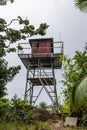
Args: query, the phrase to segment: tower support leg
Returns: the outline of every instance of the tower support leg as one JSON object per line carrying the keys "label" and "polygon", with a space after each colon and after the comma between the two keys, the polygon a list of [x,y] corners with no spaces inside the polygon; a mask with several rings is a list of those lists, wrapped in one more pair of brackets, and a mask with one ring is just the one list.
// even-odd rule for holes
{"label": "tower support leg", "polygon": [[56,82],[54,69],[53,64],[53,62],[51,62],[52,68],[53,77],[54,83],[54,99],[55,97],[54,101],[55,99],[54,106],[54,107],[57,113],[59,110],[58,100],[57,93]]}

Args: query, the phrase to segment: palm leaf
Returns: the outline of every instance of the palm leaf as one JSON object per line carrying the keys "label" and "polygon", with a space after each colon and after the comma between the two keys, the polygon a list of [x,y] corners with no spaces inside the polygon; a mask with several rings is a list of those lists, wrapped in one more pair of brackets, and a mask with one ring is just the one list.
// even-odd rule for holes
{"label": "palm leaf", "polygon": [[75,1],[75,6],[81,10],[82,11],[87,12],[87,0],[75,0],[76,2]]}
{"label": "palm leaf", "polygon": [[86,105],[87,97],[87,75],[81,82],[77,88],[77,89],[74,96],[74,105],[75,109],[79,109],[81,106],[85,106]]}

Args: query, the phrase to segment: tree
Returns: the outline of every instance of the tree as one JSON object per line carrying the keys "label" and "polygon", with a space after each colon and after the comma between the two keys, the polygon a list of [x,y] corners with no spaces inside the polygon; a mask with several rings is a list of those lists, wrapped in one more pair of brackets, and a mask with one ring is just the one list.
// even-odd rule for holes
{"label": "tree", "polygon": [[[0,18],[0,98],[4,96],[5,94],[6,96],[6,84],[11,81],[14,77],[19,71],[20,70],[20,66],[14,67],[16,66],[12,67],[8,67],[8,63],[5,59],[6,54],[12,52],[16,52],[16,48],[11,47],[11,45],[20,40],[22,39],[26,40],[25,39],[30,37],[34,35],[44,35],[46,34],[46,30],[48,27],[49,26],[45,23],[40,24],[39,28],[35,29],[35,27],[29,23],[29,20],[27,19],[23,20],[20,16],[16,19],[12,19],[10,23],[8,25],[7,23],[4,19]],[[19,30],[12,28],[10,28],[11,23],[15,21],[18,21],[20,26],[20,29]],[[18,49],[21,49],[20,45],[19,47],[18,45]]]}
{"label": "tree", "polygon": [[82,11],[87,12],[87,0],[75,0],[75,6]]}
{"label": "tree", "polygon": [[6,5],[8,1],[12,3],[15,1],[13,0],[0,0],[0,5]]}
{"label": "tree", "polygon": [[19,72],[20,68],[20,66],[14,67],[8,67],[8,65],[6,61],[5,60],[5,59],[0,58],[0,98],[6,95],[6,87],[5,87],[8,82],[12,81],[13,77]]}
{"label": "tree", "polygon": [[[87,75],[87,51],[82,52],[78,51],[76,51],[76,53],[74,57],[70,59],[70,58],[65,57],[67,56],[63,56],[63,70],[64,68],[63,78],[62,82],[65,87],[65,89],[63,90],[65,98],[65,100],[69,103],[70,103],[71,110],[73,110],[77,109],[77,105],[76,107],[77,102],[79,102],[78,109],[79,109],[81,105],[83,105],[85,104],[82,104],[83,100],[85,101],[85,97],[86,99],[87,98],[87,94],[86,97],[85,96],[81,96],[82,95],[86,94],[83,92],[85,91],[86,93],[87,82],[85,82],[85,78]],[[82,87],[84,87],[83,91],[82,88]],[[84,84],[86,83],[86,85],[82,85]],[[79,98],[78,98],[79,96],[81,97]],[[77,96],[78,94],[78,97]]]}

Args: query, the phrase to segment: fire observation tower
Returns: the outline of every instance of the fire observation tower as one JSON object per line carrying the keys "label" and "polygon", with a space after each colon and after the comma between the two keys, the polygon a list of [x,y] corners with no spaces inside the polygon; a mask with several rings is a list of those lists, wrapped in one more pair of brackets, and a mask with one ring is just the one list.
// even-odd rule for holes
{"label": "fire observation tower", "polygon": [[[54,105],[55,108],[58,108],[58,100],[57,95],[56,80],[54,70],[57,69],[61,69],[61,64],[59,58],[63,53],[63,42],[61,41],[55,42],[54,43],[53,38],[42,38],[40,39],[31,39],[30,38],[29,43],[20,43],[18,44],[22,46],[22,50],[19,50],[18,53],[19,58],[20,58],[27,70],[26,80],[25,93],[25,98],[27,94],[27,96],[30,104],[34,105],[38,99],[38,98],[44,89],[50,99]],[[36,88],[38,92],[38,93],[36,96],[34,90]],[[37,88],[40,87],[40,89]]]}

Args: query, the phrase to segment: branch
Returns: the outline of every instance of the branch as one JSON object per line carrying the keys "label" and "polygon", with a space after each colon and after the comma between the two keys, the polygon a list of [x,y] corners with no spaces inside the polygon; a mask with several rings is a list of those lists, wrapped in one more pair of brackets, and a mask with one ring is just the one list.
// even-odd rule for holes
{"label": "branch", "polygon": [[6,26],[6,27],[12,25],[10,24],[14,21],[19,21],[19,19],[12,19],[10,23],[7,25]]}

